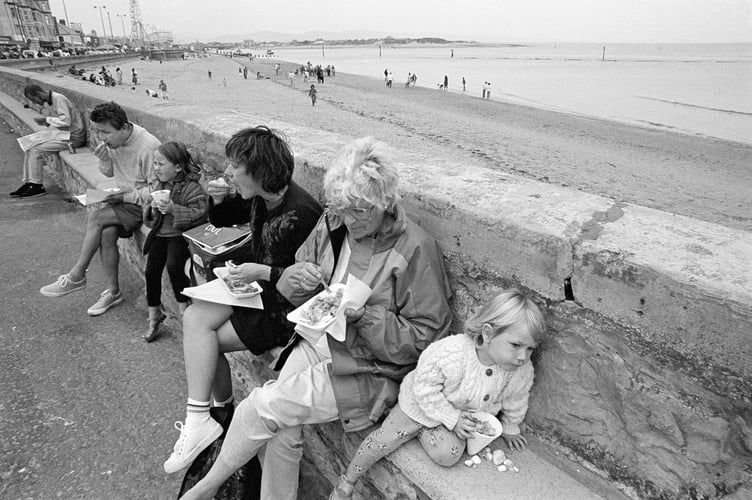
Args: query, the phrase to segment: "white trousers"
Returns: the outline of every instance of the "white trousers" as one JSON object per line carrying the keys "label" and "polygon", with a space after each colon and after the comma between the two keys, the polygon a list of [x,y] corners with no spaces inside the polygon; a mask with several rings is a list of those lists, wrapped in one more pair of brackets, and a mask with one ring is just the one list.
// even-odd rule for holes
{"label": "white trousers", "polygon": [[39,184],[43,184],[43,161],[48,156],[68,149],[68,145],[70,141],[66,141],[54,139],[35,146],[27,151],[25,154],[23,169],[23,177],[22,182],[29,182]]}
{"label": "white trousers", "polygon": [[279,378],[253,390],[249,396],[238,405],[218,458],[235,471],[264,448],[261,458],[263,472],[262,476],[261,495],[262,500],[293,500],[297,499],[299,464],[303,454],[302,425],[335,421],[338,417],[337,407],[327,368],[331,361],[326,353],[318,350],[307,341],[302,340],[295,346],[280,373]]}

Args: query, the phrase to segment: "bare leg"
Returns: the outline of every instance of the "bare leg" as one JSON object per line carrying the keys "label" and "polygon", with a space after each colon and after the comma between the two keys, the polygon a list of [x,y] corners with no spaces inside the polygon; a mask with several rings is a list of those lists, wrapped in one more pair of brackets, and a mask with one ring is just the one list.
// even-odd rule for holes
{"label": "bare leg", "polygon": [[83,242],[81,251],[77,262],[69,273],[72,280],[79,281],[85,277],[86,271],[93,257],[99,248],[102,240],[102,232],[106,227],[120,225],[111,207],[108,206],[91,213],[88,218],[86,231]]}
{"label": "bare leg", "polygon": [[120,257],[117,245],[119,226],[107,226],[102,229],[99,251],[109,291],[114,295],[120,293],[118,271]]}
{"label": "bare leg", "polygon": [[[223,399],[227,399],[232,392],[229,370],[221,353],[241,350],[245,350],[245,346],[240,340],[228,320],[232,314],[232,307],[201,301],[195,301],[186,311],[183,317],[183,345],[189,398],[199,401],[208,401],[213,389],[218,381],[220,385],[215,393],[219,396],[226,395]],[[223,375],[217,381],[216,374],[221,363]]]}

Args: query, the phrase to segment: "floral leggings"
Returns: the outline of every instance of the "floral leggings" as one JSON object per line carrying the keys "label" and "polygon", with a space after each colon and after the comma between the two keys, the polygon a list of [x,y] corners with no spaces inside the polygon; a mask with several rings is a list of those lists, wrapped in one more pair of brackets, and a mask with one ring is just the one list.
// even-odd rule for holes
{"label": "floral leggings", "polygon": [[416,436],[426,453],[437,463],[443,466],[452,466],[460,459],[465,449],[466,442],[442,425],[432,428],[426,427],[416,422],[405,414],[397,404],[391,411],[382,424],[380,428],[368,435],[361,444],[347,469],[346,475],[349,482],[355,483],[373,464]]}

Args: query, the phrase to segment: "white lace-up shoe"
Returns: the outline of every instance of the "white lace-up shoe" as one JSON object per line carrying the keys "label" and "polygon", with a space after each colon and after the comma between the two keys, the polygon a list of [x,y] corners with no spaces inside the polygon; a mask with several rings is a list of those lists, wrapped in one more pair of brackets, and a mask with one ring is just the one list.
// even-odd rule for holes
{"label": "white lace-up shoe", "polygon": [[180,436],[174,447],[171,455],[164,463],[164,469],[166,473],[171,474],[188,468],[198,455],[222,434],[222,427],[214,420],[210,418],[197,428],[191,428],[181,422],[175,422],[175,428],[180,431]]}
{"label": "white lace-up shoe", "polygon": [[60,297],[82,289],[86,287],[86,277],[77,282],[72,280],[69,274],[64,274],[59,276],[55,282],[40,288],[40,293],[45,296],[50,297]]}
{"label": "white lace-up shoe", "polygon": [[93,316],[97,316],[103,314],[112,307],[122,302],[123,302],[122,291],[115,295],[108,289],[101,293],[100,297],[97,302],[90,307],[87,311],[88,315]]}

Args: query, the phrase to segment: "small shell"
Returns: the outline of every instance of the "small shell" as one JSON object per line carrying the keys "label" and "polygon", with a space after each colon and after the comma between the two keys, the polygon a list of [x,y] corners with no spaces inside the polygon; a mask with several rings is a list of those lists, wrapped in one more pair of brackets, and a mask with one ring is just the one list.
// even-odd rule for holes
{"label": "small shell", "polygon": [[506,458],[504,451],[500,450],[495,450],[492,455],[493,464],[497,466],[502,464]]}
{"label": "small shell", "polygon": [[498,471],[502,472],[506,472],[507,471],[507,467],[506,466],[502,464],[497,467]]}
{"label": "small shell", "polygon": [[519,469],[515,466],[514,466],[511,468],[514,473],[519,473]]}
{"label": "small shell", "polygon": [[465,459],[464,464],[465,466],[472,467],[473,465],[473,461],[470,459],[466,460]]}
{"label": "small shell", "polygon": [[473,455],[471,458],[472,463],[477,465],[481,463],[481,458],[477,455]]}
{"label": "small shell", "polygon": [[510,467],[514,466],[514,464],[511,459],[506,458],[508,459],[504,459],[502,463],[508,467]]}

